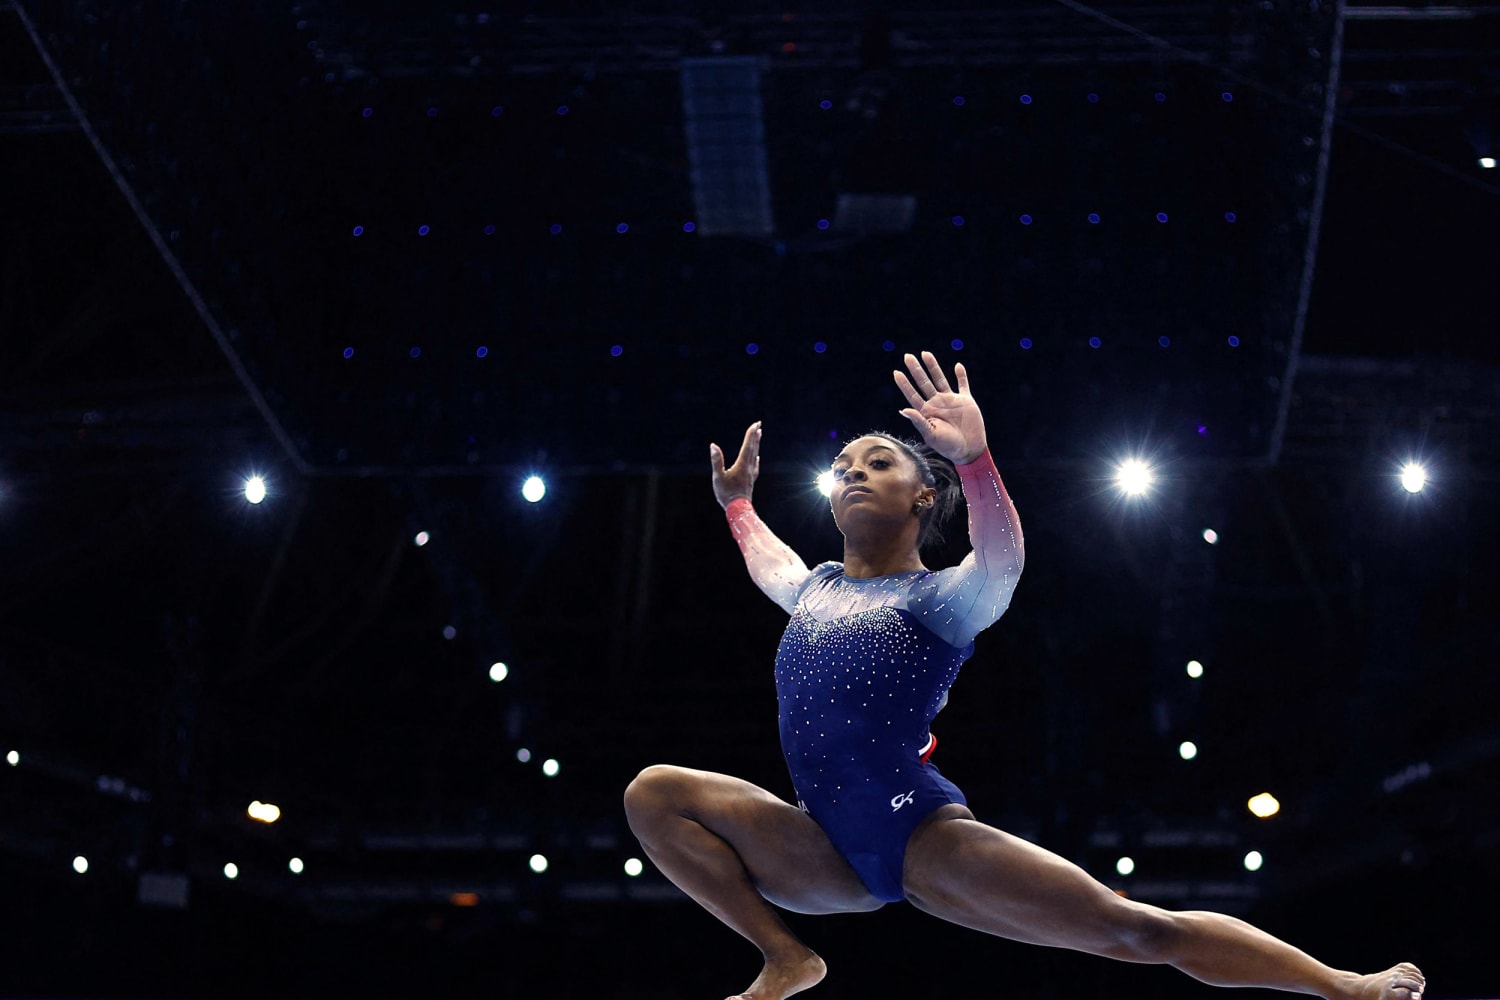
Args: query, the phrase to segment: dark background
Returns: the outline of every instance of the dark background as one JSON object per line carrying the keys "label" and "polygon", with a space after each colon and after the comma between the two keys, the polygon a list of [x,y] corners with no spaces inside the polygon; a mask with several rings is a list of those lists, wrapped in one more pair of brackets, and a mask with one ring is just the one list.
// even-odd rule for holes
{"label": "dark background", "polygon": [[[510,994],[718,997],[750,981],[757,956],[651,870],[632,879],[620,792],[643,765],[670,762],[732,773],[790,795],[776,741],[770,664],[784,616],[751,586],[709,490],[704,451],[764,419],[766,460],[756,507],[810,564],[841,552],[813,478],[848,436],[903,424],[889,371],[909,349],[965,362],[1026,531],[1028,566],[1009,613],[981,639],[937,722],[939,762],[983,819],[1052,848],[1136,899],[1239,913],[1343,969],[1418,961],[1439,997],[1494,993],[1482,962],[1500,859],[1495,592],[1500,361],[1494,303],[1499,190],[1477,158],[1494,154],[1500,16],[1487,7],[1259,3],[954,5],[943,10],[569,5],[534,11],[449,4],[116,4],[77,1],[0,11],[0,744],[20,761],[0,768],[0,994],[45,996],[432,995],[476,988]],[[893,905],[878,914],[790,921],[831,964],[827,995],[1200,996],[1210,991],[1178,974],[997,942]],[[712,206],[748,203],[702,170],[684,101],[695,60],[755,56],[763,140],[765,208],[757,232],[712,231]],[[910,223],[879,233],[838,205],[850,193],[913,199]],[[1111,471],[1129,453],[1152,459],[1161,478],[1145,499],[1121,498]],[[142,903],[143,873],[187,877],[186,908]],[[1412,458],[1430,470],[1425,491],[1407,495],[1395,475]],[[1269,789],[1283,811],[1257,821],[1244,802]],[[928,565],[956,562],[966,549],[958,526]],[[254,798],[284,810],[269,828],[245,817]],[[541,504],[518,495],[532,472],[549,483]],[[260,506],[241,493],[253,472],[270,484]]]}

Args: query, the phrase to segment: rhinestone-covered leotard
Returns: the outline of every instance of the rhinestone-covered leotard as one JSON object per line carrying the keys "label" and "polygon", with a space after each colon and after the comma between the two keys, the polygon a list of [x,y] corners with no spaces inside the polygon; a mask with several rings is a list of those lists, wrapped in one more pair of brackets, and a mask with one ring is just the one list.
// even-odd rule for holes
{"label": "rhinestone-covered leotard", "polygon": [[747,501],[733,501],[727,513],[757,584],[793,614],[778,648],[776,670],[781,742],[799,804],[816,820],[873,894],[886,902],[904,899],[901,875],[907,839],[923,819],[945,803],[966,803],[962,793],[926,759],[934,743],[929,727],[962,663],[973,653],[973,636],[997,619],[1008,604],[1021,568],[1021,538],[1018,518],[987,452],[978,461],[959,468],[970,513],[970,538],[976,549],[957,566],[937,572],[919,570],[866,579],[847,578],[840,563],[825,563],[810,571],[760,521]]}

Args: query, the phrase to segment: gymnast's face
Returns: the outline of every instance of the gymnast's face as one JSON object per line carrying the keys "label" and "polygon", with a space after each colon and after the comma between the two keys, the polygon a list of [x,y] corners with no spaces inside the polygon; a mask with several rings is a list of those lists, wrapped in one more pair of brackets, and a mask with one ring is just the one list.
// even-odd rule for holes
{"label": "gymnast's face", "polygon": [[871,435],[850,442],[832,463],[833,485],[830,500],[836,523],[846,535],[851,528],[887,523],[897,528],[915,519],[919,504],[930,504],[936,491],[922,483],[915,464],[901,447],[879,436]]}

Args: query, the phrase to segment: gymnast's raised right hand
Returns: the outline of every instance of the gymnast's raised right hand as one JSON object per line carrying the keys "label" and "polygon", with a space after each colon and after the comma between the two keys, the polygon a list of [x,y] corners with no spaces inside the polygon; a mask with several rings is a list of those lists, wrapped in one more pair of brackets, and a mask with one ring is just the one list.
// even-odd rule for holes
{"label": "gymnast's raised right hand", "polygon": [[742,497],[749,500],[759,471],[759,452],[762,430],[760,421],[756,421],[747,428],[739,453],[733,465],[725,467],[723,452],[717,444],[710,443],[712,480],[715,497],[722,507],[726,507],[734,498]]}

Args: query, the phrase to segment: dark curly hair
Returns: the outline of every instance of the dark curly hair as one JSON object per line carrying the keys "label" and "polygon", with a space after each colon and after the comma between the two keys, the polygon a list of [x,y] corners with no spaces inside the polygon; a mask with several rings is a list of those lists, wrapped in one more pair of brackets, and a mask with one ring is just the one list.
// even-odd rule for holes
{"label": "dark curly hair", "polygon": [[919,550],[943,543],[942,530],[961,505],[963,497],[959,476],[953,462],[938,453],[922,441],[899,437],[883,431],[873,430],[850,440],[846,445],[862,437],[879,437],[897,446],[912,459],[922,483],[937,490],[932,505],[922,510],[919,516],[921,525],[918,543]]}

